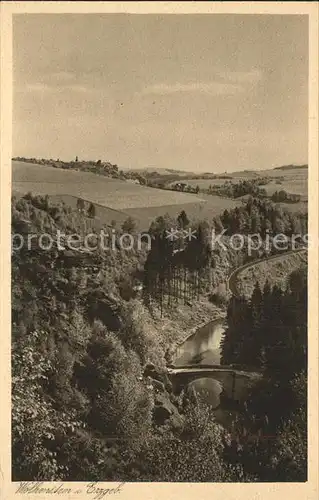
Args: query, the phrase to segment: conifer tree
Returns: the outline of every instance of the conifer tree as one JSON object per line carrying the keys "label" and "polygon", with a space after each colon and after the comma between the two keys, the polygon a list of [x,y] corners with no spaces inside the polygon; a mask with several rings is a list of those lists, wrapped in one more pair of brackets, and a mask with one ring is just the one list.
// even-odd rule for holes
{"label": "conifer tree", "polygon": [[89,217],[94,218],[95,218],[96,213],[96,209],[94,204],[92,203],[89,205],[88,212]]}
{"label": "conifer tree", "polygon": [[177,219],[178,224],[180,228],[184,229],[185,228],[189,225],[190,222],[185,211],[183,210],[182,210]]}

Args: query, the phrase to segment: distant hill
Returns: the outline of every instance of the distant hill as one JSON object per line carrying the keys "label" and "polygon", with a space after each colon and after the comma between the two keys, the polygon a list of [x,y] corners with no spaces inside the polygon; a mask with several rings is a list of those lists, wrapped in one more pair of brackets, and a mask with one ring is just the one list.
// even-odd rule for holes
{"label": "distant hill", "polygon": [[123,170],[138,173],[145,176],[149,177],[150,176],[161,176],[174,175],[175,177],[184,176],[182,177],[192,176],[196,174],[193,172],[189,172],[181,170],[175,169],[166,168],[146,167],[147,168],[125,169]]}
{"label": "distant hill", "polygon": [[299,165],[289,164],[291,165],[286,165],[278,167],[275,167],[274,170],[283,170],[300,169],[308,169],[308,164]]}

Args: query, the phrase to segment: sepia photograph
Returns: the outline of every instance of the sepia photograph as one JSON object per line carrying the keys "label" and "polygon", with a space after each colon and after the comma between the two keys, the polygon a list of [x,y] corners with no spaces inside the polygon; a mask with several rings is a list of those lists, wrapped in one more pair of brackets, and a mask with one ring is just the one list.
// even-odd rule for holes
{"label": "sepia photograph", "polygon": [[[11,341],[11,478],[19,494],[71,493],[62,486],[50,491],[50,483],[86,482],[86,496],[97,499],[120,492],[127,483],[306,483],[309,479],[308,399],[309,281],[308,255],[314,236],[308,228],[308,171],[310,178],[309,141],[309,14],[173,13],[128,13],[120,12],[17,13],[12,16],[12,109],[10,281]],[[105,482],[116,484],[106,493],[96,485]]]}

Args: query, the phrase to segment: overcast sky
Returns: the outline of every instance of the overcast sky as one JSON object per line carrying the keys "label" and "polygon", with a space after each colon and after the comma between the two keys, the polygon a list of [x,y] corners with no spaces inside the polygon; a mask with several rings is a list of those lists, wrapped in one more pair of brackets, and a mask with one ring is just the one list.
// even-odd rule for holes
{"label": "overcast sky", "polygon": [[81,159],[108,160],[122,167],[162,167],[196,171],[218,172],[268,168],[294,162],[307,162],[308,34],[307,16],[252,15],[26,15],[14,16],[14,89],[13,156],[74,159],[76,155]]}

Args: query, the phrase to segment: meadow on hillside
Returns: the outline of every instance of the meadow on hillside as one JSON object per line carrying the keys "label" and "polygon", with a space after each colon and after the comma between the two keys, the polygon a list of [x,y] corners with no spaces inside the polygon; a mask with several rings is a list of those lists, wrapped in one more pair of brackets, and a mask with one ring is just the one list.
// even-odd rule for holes
{"label": "meadow on hillside", "polygon": [[182,210],[186,212],[190,220],[211,219],[226,209],[230,209],[242,204],[241,200],[233,200],[216,196],[190,194],[173,191],[150,188],[85,172],[69,171],[41,165],[13,162],[13,191],[15,195],[22,195],[28,192],[35,194],[48,194],[54,203],[62,202],[76,210],[77,204],[77,199],[82,197],[89,205],[90,201],[95,205],[96,213],[94,221],[88,219],[88,225],[98,230],[105,225],[110,225],[113,220],[119,227],[130,215],[134,220],[138,230],[147,230],[154,218],[167,214],[173,218],[178,216]]}
{"label": "meadow on hillside", "polygon": [[[201,194],[199,195],[146,187],[124,181],[86,172],[70,171],[47,166],[14,161],[12,177],[13,191],[20,195],[30,192],[34,194],[47,194],[56,202],[63,202],[75,209],[78,197],[84,199],[88,204],[92,202],[95,206],[96,215],[94,220],[88,220],[88,225],[98,230],[105,225],[110,225],[115,222],[120,227],[129,216],[135,220],[137,230],[147,230],[154,218],[167,214],[175,219],[183,209],[191,221],[200,220],[209,220],[226,210],[241,206],[244,200],[240,198],[234,199],[212,195]],[[270,170],[259,172],[264,176],[269,176],[273,174],[274,180],[264,187],[270,195],[277,190],[284,189],[288,192],[298,194],[307,193],[307,169],[295,170]],[[186,181],[193,186],[199,185],[200,188],[208,188],[210,184],[224,184],[226,179],[190,179]],[[281,204],[284,208],[294,212],[298,211],[305,212],[309,209],[306,200],[302,200],[298,203],[292,204]],[[238,182],[246,174],[250,179],[255,172],[240,172],[241,177],[234,177],[234,182]],[[275,177],[282,179],[280,184],[276,183]]]}
{"label": "meadow on hillside", "polygon": [[283,170],[279,169],[263,170],[257,173],[261,176],[268,176],[274,179],[268,184],[264,186],[264,187],[269,195],[273,194],[276,191],[284,190],[291,194],[298,194],[306,198],[308,197],[308,169],[304,168],[292,168]]}
{"label": "meadow on hillside", "polygon": [[216,196],[200,195],[205,201],[201,202],[184,204],[166,205],[155,207],[150,207],[146,210],[142,208],[128,209],[125,212],[131,216],[137,221],[139,226],[143,229],[147,228],[153,220],[159,216],[167,214],[175,219],[183,209],[191,221],[206,220],[210,221],[216,216],[220,214],[225,210],[229,210],[237,206],[241,206],[242,202],[239,200],[233,200]]}
{"label": "meadow on hillside", "polygon": [[[243,180],[249,180],[256,179],[259,177],[269,177],[272,179],[267,185],[263,186],[266,190],[268,195],[272,195],[276,191],[284,190],[291,194],[298,194],[306,199],[308,194],[308,169],[296,168],[284,170],[277,169],[279,170],[246,171],[236,172],[226,174],[232,177],[231,181],[235,183]],[[208,189],[210,185],[223,185],[227,180],[219,178],[213,179],[193,179],[185,179],[182,181],[193,187],[199,186],[200,189]]]}
{"label": "meadow on hillside", "polygon": [[[197,186],[201,189],[208,189],[210,185],[223,185],[226,181],[227,179],[218,178],[214,179],[194,179],[188,178],[190,179],[183,179],[182,183],[183,182],[193,187]],[[176,182],[176,181],[173,182],[169,184],[172,186],[177,183]]]}
{"label": "meadow on hillside", "polygon": [[14,190],[23,193],[30,192],[37,194],[60,195],[71,195],[118,210],[129,208],[146,207],[192,203],[202,201],[201,198],[193,194],[182,193],[145,187],[128,182],[97,175],[86,172],[69,171],[42,165],[32,164],[21,162],[12,162],[12,181]]}

